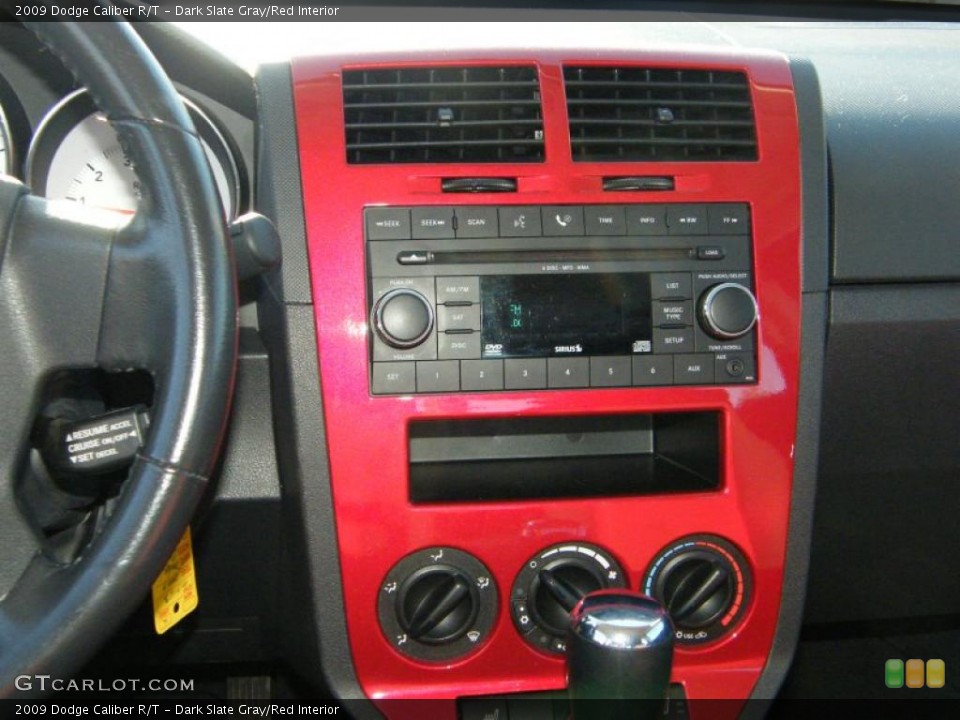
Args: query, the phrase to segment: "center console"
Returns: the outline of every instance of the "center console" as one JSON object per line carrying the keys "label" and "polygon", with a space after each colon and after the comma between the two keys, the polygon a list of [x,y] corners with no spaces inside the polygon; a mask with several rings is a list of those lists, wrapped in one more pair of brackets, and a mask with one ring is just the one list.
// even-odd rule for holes
{"label": "center console", "polygon": [[672,614],[676,647],[671,679],[675,697],[745,699],[752,695],[773,651],[783,596],[797,433],[801,312],[801,176],[798,113],[790,64],[776,54],[648,51],[581,57],[572,52],[470,53],[455,58],[389,57],[368,64],[333,58],[301,61],[293,65],[294,97],[337,546],[350,659],[363,692],[388,718],[423,717],[422,708],[401,701],[432,699],[430,717],[525,717],[511,698],[564,688],[565,631],[575,602],[595,589],[628,588],[655,597]]}

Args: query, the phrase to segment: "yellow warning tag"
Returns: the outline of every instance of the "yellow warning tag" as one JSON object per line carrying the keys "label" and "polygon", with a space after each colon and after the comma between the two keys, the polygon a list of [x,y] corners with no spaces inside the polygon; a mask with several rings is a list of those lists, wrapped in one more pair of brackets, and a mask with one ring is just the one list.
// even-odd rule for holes
{"label": "yellow warning tag", "polygon": [[152,598],[155,629],[158,635],[162,635],[196,609],[198,605],[198,597],[192,548],[191,532],[189,526],[152,587]]}

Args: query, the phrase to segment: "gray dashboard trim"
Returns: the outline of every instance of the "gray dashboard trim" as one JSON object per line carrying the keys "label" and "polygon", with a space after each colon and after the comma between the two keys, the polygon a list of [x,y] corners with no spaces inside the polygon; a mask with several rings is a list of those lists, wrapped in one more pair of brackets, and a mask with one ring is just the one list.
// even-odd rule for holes
{"label": "gray dashboard trim", "polygon": [[281,240],[283,258],[279,271],[268,279],[269,288],[282,302],[311,304],[312,300],[308,263],[302,191],[290,68],[288,64],[274,64],[261,67],[255,79],[260,109],[260,123],[257,129],[257,168],[256,207],[274,220]]}
{"label": "gray dashboard trim", "polygon": [[306,242],[290,69],[288,64],[264,66],[255,78],[261,110],[258,151],[258,210],[273,220],[281,236],[284,257],[282,267],[266,280],[259,307],[260,328],[271,357],[271,379],[274,397],[274,421],[281,481],[284,536],[281,605],[283,612],[282,646],[295,671],[315,688],[325,688],[340,700],[351,700],[350,713],[356,720],[381,719],[381,715],[365,698],[356,676],[347,633],[325,431],[314,312],[307,269]]}

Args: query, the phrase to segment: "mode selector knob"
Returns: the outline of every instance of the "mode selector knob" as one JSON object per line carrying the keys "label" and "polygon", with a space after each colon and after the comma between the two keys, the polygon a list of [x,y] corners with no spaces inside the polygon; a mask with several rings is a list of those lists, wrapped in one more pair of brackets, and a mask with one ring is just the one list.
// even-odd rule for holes
{"label": "mode selector knob", "polygon": [[699,305],[699,316],[702,327],[712,337],[723,340],[738,338],[748,333],[754,326],[758,317],[758,309],[756,300],[749,289],[737,283],[727,282],[710,287],[701,297]]}
{"label": "mode selector knob", "polygon": [[429,301],[420,293],[410,289],[401,288],[392,290],[383,295],[375,305],[373,313],[373,325],[378,336],[390,346],[401,349],[413,348],[422,343],[429,336],[434,324],[434,310]]}

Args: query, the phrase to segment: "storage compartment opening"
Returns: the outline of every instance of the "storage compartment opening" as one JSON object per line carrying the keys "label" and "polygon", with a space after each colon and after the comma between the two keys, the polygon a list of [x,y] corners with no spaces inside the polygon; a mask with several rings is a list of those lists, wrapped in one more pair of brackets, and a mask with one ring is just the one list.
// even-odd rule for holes
{"label": "storage compartment opening", "polygon": [[411,423],[409,439],[410,477],[409,496],[412,503],[467,502],[577,498],[711,491],[720,487],[719,411],[602,416],[432,421]]}

